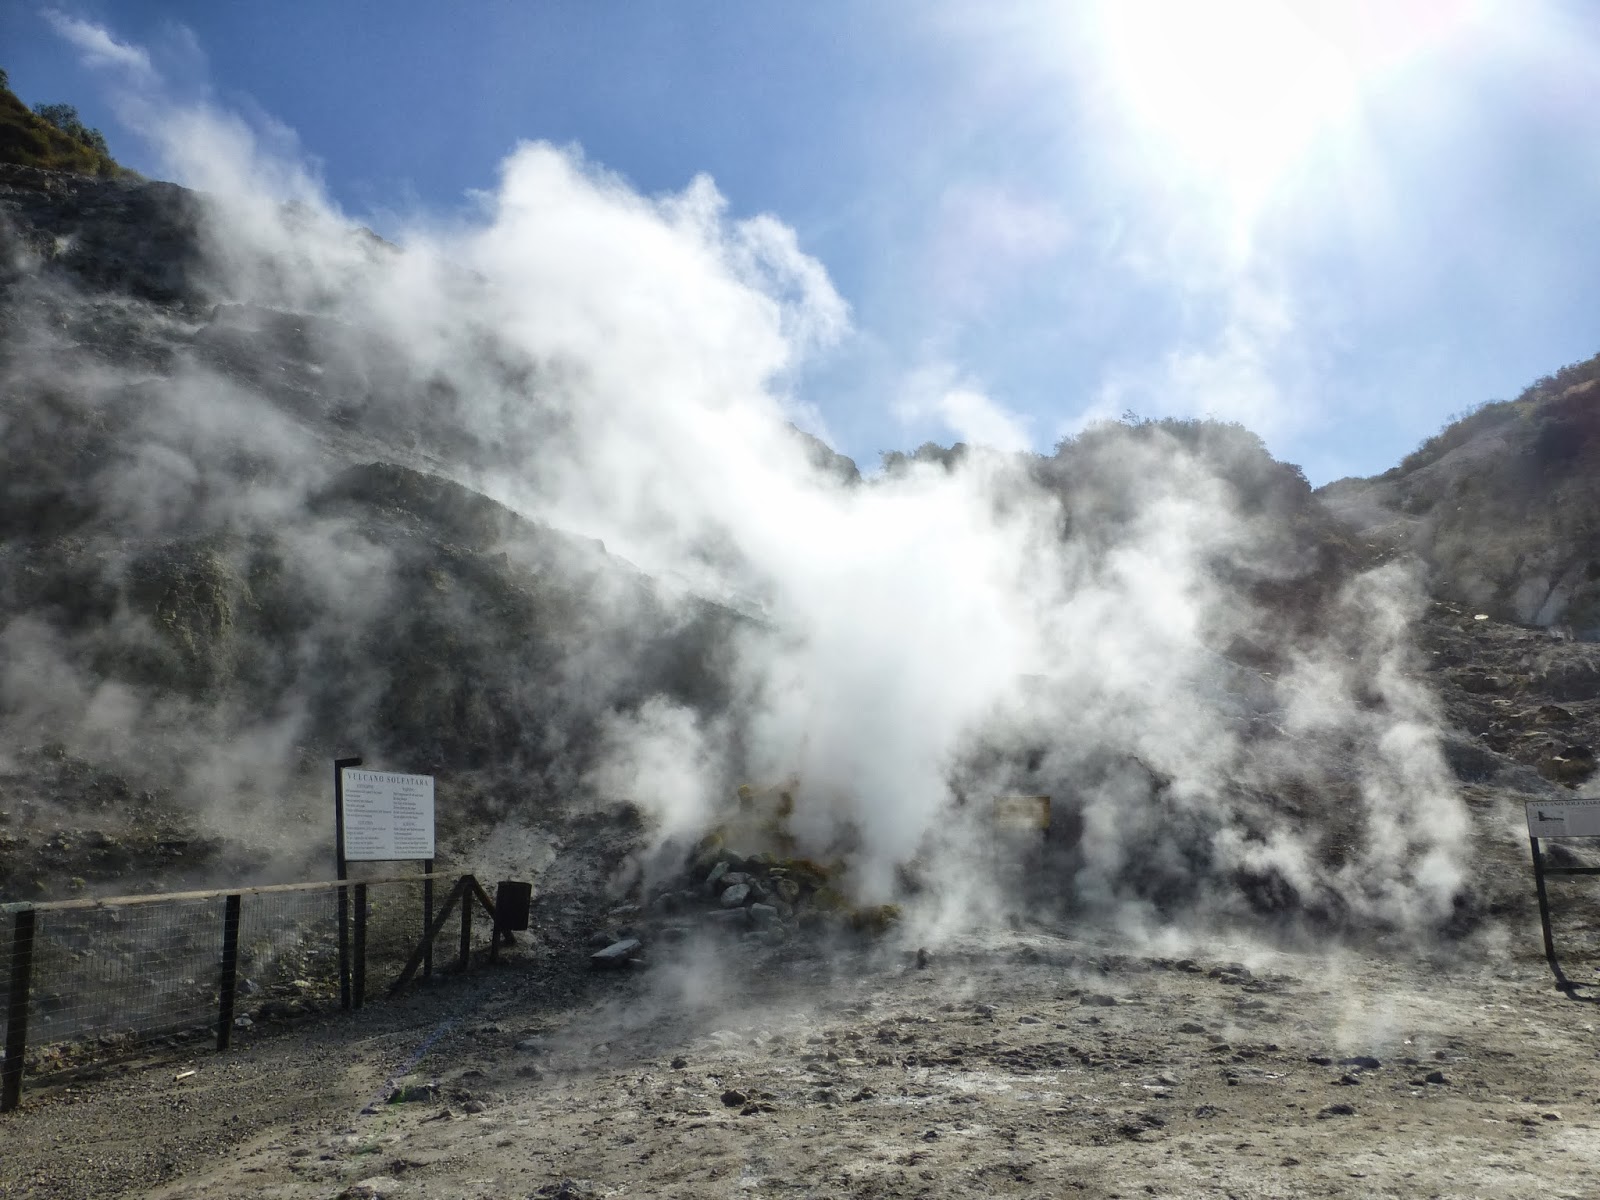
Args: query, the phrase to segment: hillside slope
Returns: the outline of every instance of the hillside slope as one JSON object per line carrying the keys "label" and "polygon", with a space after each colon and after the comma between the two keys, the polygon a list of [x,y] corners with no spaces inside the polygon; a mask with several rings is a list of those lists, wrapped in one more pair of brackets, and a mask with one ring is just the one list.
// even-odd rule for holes
{"label": "hillside slope", "polygon": [[1317,493],[1331,512],[1363,534],[1417,555],[1430,566],[1435,594],[1473,606],[1503,620],[1569,628],[1580,637],[1600,639],[1600,356],[1596,357],[1543,378],[1514,401],[1488,404],[1446,428],[1391,471],[1370,479],[1344,479],[1326,486]]}
{"label": "hillside slope", "polygon": [[249,860],[201,833],[222,829],[263,846],[291,841],[294,822],[316,817],[327,760],[356,751],[375,763],[448,775],[454,798],[445,823],[495,818],[509,803],[576,797],[609,713],[659,696],[712,709],[726,701],[716,658],[744,617],[649,578],[593,540],[560,533],[442,475],[436,453],[454,447],[458,469],[476,445],[439,405],[402,430],[372,394],[392,381],[368,377],[358,389],[340,329],[309,315],[214,302],[228,296],[208,271],[197,199],[175,186],[0,165],[0,729],[0,805],[11,824],[0,894],[31,895],[60,886],[38,875],[56,859],[42,850],[68,822],[117,832],[117,850],[69,871],[97,885],[140,875],[191,879],[209,866],[142,851],[113,808],[143,811],[145,842],[174,829],[194,854]]}
{"label": "hillside slope", "polygon": [[[34,896],[72,865],[50,850],[125,808],[175,833],[76,870],[88,886],[204,870],[206,862],[159,863],[162,846],[179,843],[245,874],[243,846],[323,845],[327,762],[341,753],[440,777],[442,836],[461,845],[500,820],[531,826],[594,810],[617,815],[666,858],[724,818],[740,783],[798,782],[782,844],[835,864],[841,893],[878,902],[953,889],[929,901],[965,912],[1024,899],[1141,921],[1309,920],[1324,928],[1466,930],[1497,903],[1469,874],[1470,831],[1455,790],[1464,769],[1509,795],[1555,788],[1511,758],[1580,781],[1567,747],[1454,753],[1413,636],[1425,604],[1408,567],[1330,518],[1301,475],[1241,427],[1197,420],[1093,426],[1046,456],[929,446],[870,476],[795,428],[765,386],[784,356],[746,370],[747,339],[704,330],[678,292],[702,245],[661,273],[592,290],[611,241],[547,261],[568,226],[490,229],[487,244],[392,246],[328,214],[148,183],[0,167],[0,789],[17,822],[1,890]],[[1055,797],[1040,893],[1013,891],[973,854],[995,794]],[[773,306],[720,274],[700,292],[749,306],[759,336]],[[534,149],[541,198],[560,197],[566,165]],[[644,867],[618,858],[619,888],[642,886]],[[616,200],[586,192],[587,220]],[[639,308],[653,285],[673,302]],[[602,887],[590,868],[569,882]]]}
{"label": "hillside slope", "polygon": [[130,174],[97,144],[92,145],[68,134],[34,112],[6,86],[4,74],[0,71],[0,163],[105,177],[118,177]]}

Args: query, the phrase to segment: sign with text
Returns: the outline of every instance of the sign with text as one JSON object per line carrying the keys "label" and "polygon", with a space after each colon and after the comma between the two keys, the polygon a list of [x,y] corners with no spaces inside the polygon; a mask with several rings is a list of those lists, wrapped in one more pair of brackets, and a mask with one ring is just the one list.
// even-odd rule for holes
{"label": "sign with text", "polygon": [[1033,796],[1010,795],[994,797],[993,817],[997,827],[1010,830],[1048,830],[1051,816],[1049,796]]}
{"label": "sign with text", "polygon": [[1574,799],[1549,801],[1530,801],[1526,803],[1526,816],[1530,835],[1534,837],[1560,837],[1565,836],[1600,837],[1600,799]]}
{"label": "sign with text", "polygon": [[369,771],[356,768],[343,768],[341,775],[344,815],[345,859],[351,861],[427,860],[434,858],[434,780],[432,776]]}

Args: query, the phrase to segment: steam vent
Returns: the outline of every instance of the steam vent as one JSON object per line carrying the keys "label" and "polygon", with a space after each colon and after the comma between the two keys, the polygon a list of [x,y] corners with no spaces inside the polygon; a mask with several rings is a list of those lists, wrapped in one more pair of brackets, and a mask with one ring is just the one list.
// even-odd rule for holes
{"label": "steam vent", "polygon": [[[1480,160],[1521,189],[1481,141],[1529,116],[1513,106],[1475,123],[1471,154],[1428,124],[1482,103],[1437,64],[1533,52],[1554,16],[1490,37],[1493,14],[1343,19],[1295,2],[1096,6],[1054,17],[824,2],[803,11],[508,6],[450,21],[405,4],[358,25],[342,6],[201,14],[158,3],[114,28],[73,7],[1,16],[0,163],[0,1195],[52,1200],[955,1197],[1600,1196],[1600,1093],[1589,1004],[1600,987],[1600,356],[1559,367],[1503,400],[1477,401],[1570,334],[1596,272],[1517,240],[1600,197],[1522,197],[1518,229],[1417,204],[1490,204],[1481,181],[1415,165]],[[1512,316],[1463,259],[1462,225],[1532,307]],[[1516,71],[1573,94],[1572,53]]]}

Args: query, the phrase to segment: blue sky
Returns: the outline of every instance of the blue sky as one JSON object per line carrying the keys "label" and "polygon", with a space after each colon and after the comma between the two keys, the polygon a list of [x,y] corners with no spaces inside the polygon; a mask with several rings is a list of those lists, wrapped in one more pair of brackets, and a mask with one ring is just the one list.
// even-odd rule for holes
{"label": "blue sky", "polygon": [[121,122],[116,89],[82,31],[94,25],[150,62],[172,94],[201,97],[293,142],[345,212],[385,233],[413,214],[461,212],[470,190],[488,188],[519,138],[572,144],[646,194],[677,192],[707,173],[738,217],[768,212],[792,228],[851,307],[851,333],[810,362],[794,384],[829,440],[870,468],[880,451],[964,437],[1043,449],[1095,417],[1209,414],[1246,423],[1316,482],[1385,470],[1453,414],[1600,349],[1600,5],[1536,0],[1260,0],[946,3],[941,0],[810,0],[805,4],[487,0],[462,7],[408,0],[234,4],[124,1],[0,8],[0,62],[26,102],[73,102],[124,162],[159,175],[154,150]]}

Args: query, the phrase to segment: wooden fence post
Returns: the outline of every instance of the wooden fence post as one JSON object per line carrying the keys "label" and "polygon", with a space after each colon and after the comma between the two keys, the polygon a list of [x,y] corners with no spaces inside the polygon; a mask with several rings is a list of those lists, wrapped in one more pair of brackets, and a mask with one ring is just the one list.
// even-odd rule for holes
{"label": "wooden fence post", "polygon": [[359,882],[354,885],[353,1004],[357,1010],[364,1006],[366,979],[366,948],[368,917],[368,891],[366,882]]}
{"label": "wooden fence post", "polygon": [[222,1051],[229,1049],[234,1018],[237,983],[237,971],[241,899],[240,894],[230,894],[225,899],[223,940],[219,994],[219,1022],[217,1034],[217,1050]]}
{"label": "wooden fence post", "polygon": [[462,889],[461,924],[459,959],[459,970],[464,973],[469,966],[472,920],[473,897],[469,889],[469,883],[473,881],[471,876],[463,876],[458,886]]}
{"label": "wooden fence post", "polygon": [[7,1031],[3,1069],[0,1069],[0,1112],[14,1110],[20,1103],[24,1055],[26,1051],[29,998],[36,918],[35,910],[30,906],[22,906],[14,912],[10,950],[10,982],[7,1009]]}

